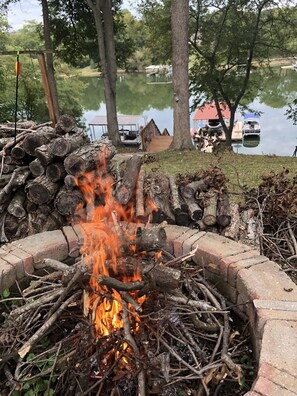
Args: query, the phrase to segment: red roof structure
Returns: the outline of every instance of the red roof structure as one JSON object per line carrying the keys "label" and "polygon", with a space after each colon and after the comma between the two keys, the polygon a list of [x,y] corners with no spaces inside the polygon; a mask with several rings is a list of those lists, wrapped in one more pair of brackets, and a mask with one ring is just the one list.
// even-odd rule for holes
{"label": "red roof structure", "polygon": [[[214,102],[212,102],[204,105],[196,110],[193,117],[193,120],[210,120],[219,119],[219,116],[218,116],[216,107]],[[222,115],[224,119],[230,119],[231,115],[229,108],[224,104],[220,102],[220,108],[222,111]]]}

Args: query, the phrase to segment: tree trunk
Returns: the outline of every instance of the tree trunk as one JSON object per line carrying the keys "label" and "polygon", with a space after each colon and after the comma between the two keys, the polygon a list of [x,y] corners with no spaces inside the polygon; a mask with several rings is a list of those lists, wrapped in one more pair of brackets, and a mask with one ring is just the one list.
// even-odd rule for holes
{"label": "tree trunk", "polygon": [[45,44],[47,68],[49,85],[52,98],[55,116],[56,122],[59,118],[59,110],[58,95],[54,71],[53,52],[51,36],[50,28],[49,15],[48,5],[47,0],[41,0],[43,19],[43,27]]}
{"label": "tree trunk", "polygon": [[[101,1],[103,0],[85,0],[88,5],[91,9],[93,13],[96,27],[100,63],[103,75],[107,117],[108,127],[108,137],[115,146],[121,145],[121,141],[118,128],[116,105],[116,88],[115,84],[116,78],[116,61],[114,49],[114,43],[113,26],[111,10],[111,4],[110,0]],[[112,41],[112,43],[107,43],[108,39]],[[103,14],[104,24],[102,20],[102,13]],[[111,51],[109,55],[107,51]]]}
{"label": "tree trunk", "polygon": [[189,0],[171,0],[171,17],[172,39],[172,60],[173,82],[173,91],[174,95],[173,100],[173,111],[174,125],[173,140],[170,147],[176,150],[181,150],[194,149],[193,143],[190,134],[189,96],[188,58],[189,58],[188,38],[189,12]]}

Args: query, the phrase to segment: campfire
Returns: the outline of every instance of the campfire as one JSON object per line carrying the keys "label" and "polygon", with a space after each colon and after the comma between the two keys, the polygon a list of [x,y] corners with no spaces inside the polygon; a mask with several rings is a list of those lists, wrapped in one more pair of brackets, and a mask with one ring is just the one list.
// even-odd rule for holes
{"label": "campfire", "polygon": [[[233,315],[234,309],[216,289],[205,280],[202,273],[191,261],[197,247],[186,256],[174,257],[166,250],[166,232],[163,226],[149,224],[157,205],[150,200],[150,214],[144,213],[139,186],[131,176],[141,172],[139,158],[134,158],[130,163],[130,170],[120,184],[109,169],[108,157],[102,148],[97,168],[75,176],[75,183],[83,194],[86,205],[77,206],[74,218],[80,221],[85,232],[84,244],[81,249],[81,256],[74,261],[64,263],[51,259],[44,259],[41,272],[31,275],[33,281],[4,300],[3,322],[0,330],[1,366],[3,373],[0,384],[3,395],[14,391],[20,395],[29,390],[35,394],[96,395],[196,395],[231,394],[240,394],[253,378],[244,372],[252,361],[246,325]],[[145,224],[138,220],[147,215]]]}

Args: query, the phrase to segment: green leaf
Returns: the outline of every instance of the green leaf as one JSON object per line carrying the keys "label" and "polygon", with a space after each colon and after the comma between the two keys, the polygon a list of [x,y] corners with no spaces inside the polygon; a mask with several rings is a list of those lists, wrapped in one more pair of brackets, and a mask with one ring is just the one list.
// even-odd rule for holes
{"label": "green leaf", "polygon": [[10,295],[10,293],[8,289],[4,289],[2,293],[3,298],[5,299],[9,297]]}

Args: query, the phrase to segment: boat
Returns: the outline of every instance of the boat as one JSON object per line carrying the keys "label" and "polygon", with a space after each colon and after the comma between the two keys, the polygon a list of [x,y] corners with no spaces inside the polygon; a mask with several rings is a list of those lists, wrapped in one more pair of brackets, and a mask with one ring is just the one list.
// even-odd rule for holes
{"label": "boat", "polygon": [[259,115],[252,113],[247,113],[249,114],[244,114],[243,133],[243,138],[245,138],[251,136],[259,136],[260,134],[260,132]]}
{"label": "boat", "polygon": [[[128,146],[140,146],[141,144],[140,132],[145,124],[143,116],[139,115],[117,115],[119,131],[122,143]],[[107,136],[107,117],[104,115],[98,115],[93,118],[89,124],[90,133],[90,137],[91,141],[95,140],[99,137]]]}
{"label": "boat", "polygon": [[[204,136],[210,135],[211,136],[217,135],[218,136],[222,135],[223,129],[217,113],[216,104],[213,102],[204,105],[197,109],[196,110],[193,117],[194,124],[196,124],[198,131],[200,128],[200,134]],[[226,105],[220,102],[219,104],[222,114],[223,119],[227,124],[229,121],[231,116],[230,111]]]}
{"label": "boat", "polygon": [[[215,103],[211,102],[204,105],[197,109],[196,110],[193,117],[194,127],[191,131],[194,143],[197,148],[202,148],[205,144],[205,140],[209,144],[217,144],[221,141],[225,141],[226,139],[222,124],[220,122]],[[235,121],[234,126],[232,132],[232,141],[242,141],[242,131],[243,123],[240,121]],[[225,104],[220,102],[219,104],[222,114],[224,121],[227,126],[230,122],[231,114],[229,108]]]}
{"label": "boat", "polygon": [[248,148],[253,148],[258,146],[260,142],[260,135],[255,135],[251,136],[244,136],[242,140],[242,143],[243,147]]}

